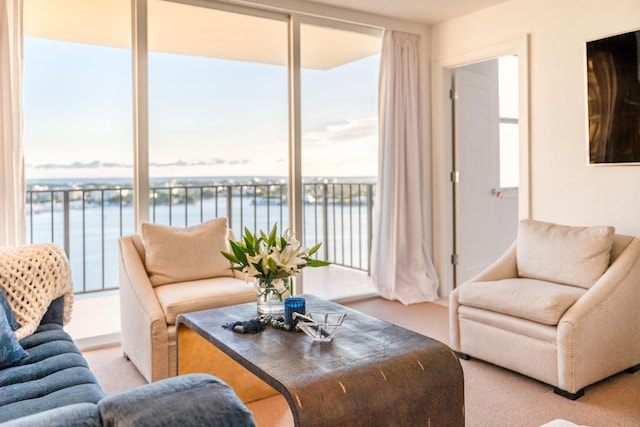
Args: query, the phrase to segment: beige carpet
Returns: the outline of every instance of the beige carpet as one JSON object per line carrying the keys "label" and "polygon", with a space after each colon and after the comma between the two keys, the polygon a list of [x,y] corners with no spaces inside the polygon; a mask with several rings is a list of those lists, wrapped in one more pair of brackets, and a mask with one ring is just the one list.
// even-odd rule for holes
{"label": "beige carpet", "polygon": [[[465,380],[465,395],[466,425],[470,427],[527,427],[539,426],[555,419],[565,419],[579,425],[595,427],[640,427],[640,372],[633,374],[619,374],[587,388],[584,396],[575,402],[553,394],[552,387],[520,375],[474,359],[462,362]],[[448,312],[446,307],[437,304],[427,303],[405,306],[399,303],[378,298],[350,304],[352,308],[429,336],[448,344]],[[131,364],[123,358],[120,346],[105,349],[89,351],[84,354],[106,393],[110,394],[146,383],[143,378]],[[249,404],[260,427],[284,427],[293,425],[285,400],[280,396]]]}

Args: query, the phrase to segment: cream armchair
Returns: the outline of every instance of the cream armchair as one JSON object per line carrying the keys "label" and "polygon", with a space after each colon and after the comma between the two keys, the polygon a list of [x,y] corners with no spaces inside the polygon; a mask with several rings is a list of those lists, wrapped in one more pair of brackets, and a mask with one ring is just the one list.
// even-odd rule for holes
{"label": "cream armchair", "polygon": [[614,233],[613,227],[568,227],[524,219],[519,226],[517,239],[503,257],[483,272],[451,293],[449,303],[451,347],[463,358],[472,356],[515,371],[553,386],[556,393],[571,399],[582,397],[587,386],[624,370],[635,372],[640,366],[640,239]]}
{"label": "cream armchair", "polygon": [[228,240],[231,236],[226,218],[219,218],[193,227],[181,229],[151,224],[142,224],[140,234],[122,237],[119,241],[119,275],[121,322],[121,339],[123,351],[143,375],[150,382],[176,375],[175,321],[178,314],[188,312],[255,301],[256,297],[254,290],[236,271],[230,270],[231,264],[220,254],[221,250],[229,251]]}

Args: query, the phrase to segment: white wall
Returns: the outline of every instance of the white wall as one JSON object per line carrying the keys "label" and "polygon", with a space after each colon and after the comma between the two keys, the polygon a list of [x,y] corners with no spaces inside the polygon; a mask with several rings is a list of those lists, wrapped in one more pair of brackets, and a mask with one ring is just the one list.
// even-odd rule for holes
{"label": "white wall", "polygon": [[[512,0],[490,8],[433,26],[431,32],[431,54],[434,59],[473,52],[529,33],[530,109],[530,205],[531,218],[574,225],[614,224],[618,232],[640,236],[640,166],[588,166],[585,45],[586,41],[624,32],[640,29],[640,0]],[[433,110],[442,107],[432,104]]]}

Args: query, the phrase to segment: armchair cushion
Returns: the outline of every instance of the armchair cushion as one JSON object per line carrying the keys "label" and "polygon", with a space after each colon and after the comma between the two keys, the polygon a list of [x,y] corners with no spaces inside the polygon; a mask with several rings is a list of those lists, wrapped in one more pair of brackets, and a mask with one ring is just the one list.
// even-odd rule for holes
{"label": "armchair cushion", "polygon": [[459,289],[459,303],[465,305],[521,318],[548,325],[557,325],[562,315],[587,291],[583,288],[557,284],[539,280],[523,278],[519,279],[507,279],[489,282],[472,282],[462,285]]}
{"label": "armchair cushion", "polygon": [[183,313],[239,304],[255,299],[255,292],[252,285],[233,277],[220,277],[210,279],[196,280],[159,286],[154,289],[165,315],[168,325],[174,325],[178,314]]}
{"label": "armchair cushion", "polygon": [[602,275],[609,266],[611,248],[613,243],[615,228],[610,226],[590,227],[575,227],[548,223],[532,220],[522,220],[519,225],[517,241],[517,265],[519,277],[542,280],[589,289]]}
{"label": "armchair cushion", "polygon": [[231,265],[228,260],[221,255],[221,251],[229,251],[229,234],[227,218],[218,218],[192,227],[178,228],[157,224],[145,223],[141,224],[141,234],[145,249],[145,263],[150,282],[154,287],[171,283],[183,282],[215,277],[232,276]]}

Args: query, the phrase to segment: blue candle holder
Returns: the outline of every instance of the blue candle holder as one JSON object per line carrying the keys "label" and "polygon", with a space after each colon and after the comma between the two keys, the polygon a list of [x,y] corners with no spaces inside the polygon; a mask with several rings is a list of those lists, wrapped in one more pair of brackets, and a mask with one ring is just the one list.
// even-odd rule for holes
{"label": "blue candle holder", "polygon": [[298,321],[293,319],[293,313],[295,312],[304,315],[306,312],[305,299],[301,297],[291,297],[285,299],[284,304],[284,309],[285,313],[284,317],[287,324],[294,325]]}

